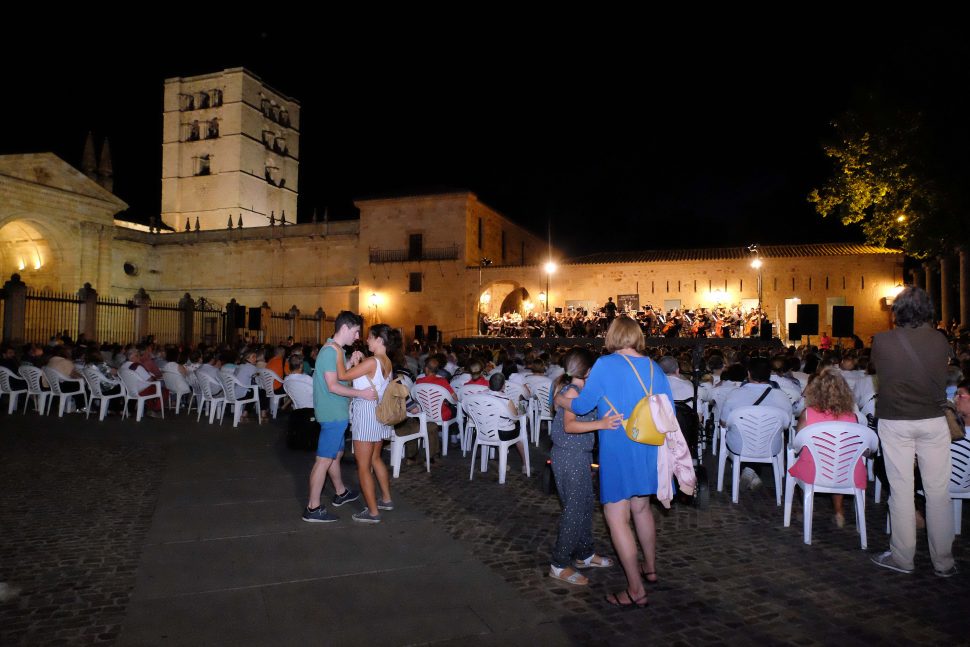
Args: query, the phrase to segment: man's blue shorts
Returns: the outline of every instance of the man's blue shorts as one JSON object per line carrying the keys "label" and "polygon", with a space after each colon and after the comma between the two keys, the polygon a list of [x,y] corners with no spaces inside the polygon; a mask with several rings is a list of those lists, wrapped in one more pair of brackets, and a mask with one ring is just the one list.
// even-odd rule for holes
{"label": "man's blue shorts", "polygon": [[345,438],[345,433],[349,423],[348,420],[335,421],[322,423],[318,440],[317,457],[335,459],[339,451],[344,448]]}

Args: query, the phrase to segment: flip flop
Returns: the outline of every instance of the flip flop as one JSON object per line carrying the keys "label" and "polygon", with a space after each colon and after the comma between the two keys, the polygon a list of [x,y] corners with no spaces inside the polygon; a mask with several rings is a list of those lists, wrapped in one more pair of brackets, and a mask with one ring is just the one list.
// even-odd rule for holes
{"label": "flip flop", "polygon": [[577,571],[568,567],[561,569],[556,569],[556,567],[550,566],[549,577],[570,584],[581,586],[585,586],[589,584],[589,580],[583,575]]}
{"label": "flip flop", "polygon": [[[648,606],[647,595],[645,594],[640,598],[634,599],[627,589],[618,593],[611,593],[606,596],[605,597],[606,602],[612,606],[630,609],[637,608],[644,608]],[[625,603],[621,601],[620,596],[621,594],[625,594],[628,601]]]}
{"label": "flip flop", "polygon": [[[643,566],[641,565],[639,570],[641,575],[646,582],[650,584],[655,584],[658,582],[658,578],[656,572],[647,572],[643,570]],[[653,579],[650,579],[652,575]]]}
{"label": "flip flop", "polygon": [[607,557],[599,555],[595,554],[595,553],[585,560],[574,560],[574,566],[579,569],[596,568],[608,568],[614,566],[614,562]]}

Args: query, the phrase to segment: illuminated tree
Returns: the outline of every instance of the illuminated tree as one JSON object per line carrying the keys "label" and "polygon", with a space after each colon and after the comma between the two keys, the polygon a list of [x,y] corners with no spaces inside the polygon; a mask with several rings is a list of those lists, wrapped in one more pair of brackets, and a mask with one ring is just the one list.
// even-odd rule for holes
{"label": "illuminated tree", "polygon": [[870,124],[865,128],[856,114],[850,112],[834,125],[837,135],[837,142],[824,146],[825,154],[834,161],[834,174],[823,186],[812,191],[808,197],[822,217],[836,216],[846,225],[859,223],[869,244],[883,246],[899,246],[913,256],[922,257],[938,252],[947,237],[947,218],[935,183],[931,180],[924,164],[923,141],[919,118],[894,115],[893,125]]}

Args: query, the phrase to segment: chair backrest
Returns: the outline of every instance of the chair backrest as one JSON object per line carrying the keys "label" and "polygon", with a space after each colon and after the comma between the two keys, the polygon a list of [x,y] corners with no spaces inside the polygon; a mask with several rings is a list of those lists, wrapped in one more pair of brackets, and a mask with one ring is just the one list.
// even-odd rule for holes
{"label": "chair backrest", "polygon": [[811,452],[815,465],[815,487],[821,487],[854,489],[854,470],[865,449],[875,450],[878,442],[874,432],[865,425],[848,422],[831,421],[811,424],[806,426],[796,434],[792,444],[794,449],[805,448]]}
{"label": "chair backrest", "polygon": [[407,388],[409,392],[413,389],[414,382],[411,378],[404,374],[400,374],[395,377],[400,379],[401,383]]}
{"label": "chair backrest", "polygon": [[781,451],[783,442],[783,430],[787,422],[785,415],[779,410],[772,407],[762,406],[744,406],[734,410],[727,421],[729,432],[733,430],[739,432],[743,445],[743,455],[755,458],[769,458],[776,455]]}
{"label": "chair backrest", "polygon": [[45,391],[42,387],[41,378],[43,374],[39,368],[33,366],[25,365],[19,368],[20,374],[28,384],[28,393],[33,394],[38,394]]}
{"label": "chair backrest", "polygon": [[101,386],[103,377],[96,367],[92,366],[86,366],[81,372],[87,386],[93,397],[99,399],[104,397],[104,396]]}
{"label": "chair backrest", "polygon": [[970,439],[966,438],[951,443],[950,447],[951,451],[951,474],[949,490],[950,494],[970,494]]}
{"label": "chair backrest", "polygon": [[120,368],[118,372],[119,377],[129,395],[132,396],[138,396],[141,390],[140,385],[141,380],[137,376],[130,368]]}
{"label": "chair backrest", "polygon": [[[293,403],[294,409],[303,408],[309,408],[313,406],[313,387],[301,381],[289,378],[283,380],[283,390]],[[303,406],[308,403],[310,406]]]}
{"label": "chair backrest", "polygon": [[462,373],[452,379],[450,383],[452,388],[457,392],[465,384],[472,379],[471,374],[467,373]]}
{"label": "chair backrest", "polygon": [[63,394],[60,386],[61,381],[64,380],[64,376],[57,371],[48,367],[42,369],[52,393],[59,396]]}
{"label": "chair backrest", "polygon": [[470,384],[465,384],[456,390],[459,400],[464,400],[466,396],[470,395],[470,394],[489,390],[488,386],[477,384],[474,385]]}
{"label": "chair backrest", "polygon": [[[10,382],[11,378],[20,379],[20,377],[5,367],[0,366],[0,393],[5,393],[9,394],[13,392],[12,382]],[[19,390],[18,392],[23,392],[23,390]]]}
{"label": "chair backrest", "polygon": [[255,380],[259,387],[266,393],[270,395],[274,394],[274,383],[279,382],[283,383],[285,380],[270,369],[263,368],[257,370],[255,374]]}
{"label": "chair backrest", "polygon": [[488,392],[472,393],[462,404],[475,426],[476,433],[485,440],[492,441],[498,441],[498,429],[501,419],[509,417],[508,405],[506,401],[495,397]]}
{"label": "chair backrest", "polygon": [[509,398],[515,402],[517,402],[522,399],[528,399],[530,396],[525,385],[510,382],[506,382],[504,388],[504,392]]}
{"label": "chair backrest", "polygon": [[177,371],[163,371],[163,380],[165,385],[168,390],[178,395],[188,394],[192,392],[192,390],[186,379]]}
{"label": "chair backrest", "polygon": [[543,416],[552,417],[552,412],[550,402],[550,392],[552,385],[552,381],[544,376],[532,375],[525,378],[526,385],[529,387],[533,395],[536,399],[540,407],[540,411]]}
{"label": "chair backrest", "polygon": [[414,385],[411,392],[412,397],[420,406],[422,410],[427,416],[427,420],[437,423],[442,423],[441,412],[442,402],[449,399],[450,395],[444,387],[439,385],[426,383],[419,383]]}
{"label": "chair backrest", "polygon": [[200,392],[202,396],[203,400],[209,400],[222,399],[220,395],[219,397],[213,395],[212,387],[213,383],[212,378],[200,371],[197,371],[195,375]]}
{"label": "chair backrest", "polygon": [[733,391],[740,387],[740,383],[728,381],[722,381],[723,386],[720,385],[712,390],[711,395],[713,406],[712,410],[719,418],[720,412],[727,399]]}
{"label": "chair backrest", "polygon": [[234,403],[237,401],[235,389],[237,382],[235,375],[232,373],[220,371],[220,376],[223,389],[223,394],[227,402]]}

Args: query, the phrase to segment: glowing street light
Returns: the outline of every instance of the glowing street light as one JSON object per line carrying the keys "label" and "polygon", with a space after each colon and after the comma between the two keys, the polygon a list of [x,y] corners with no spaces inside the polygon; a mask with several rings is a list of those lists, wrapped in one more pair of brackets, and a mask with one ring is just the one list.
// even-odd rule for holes
{"label": "glowing street light", "polygon": [[544,268],[546,275],[546,289],[544,293],[544,299],[542,295],[539,296],[545,303],[545,309],[547,313],[550,311],[548,300],[550,292],[550,277],[557,269],[557,264],[550,259],[550,260],[545,263]]}
{"label": "glowing street light", "polygon": [[763,263],[758,248],[758,244],[749,245],[747,249],[754,257],[749,265],[758,271],[758,300],[759,322],[759,331],[761,326],[760,319],[763,316],[763,302],[763,280],[762,282],[763,275],[762,271]]}

